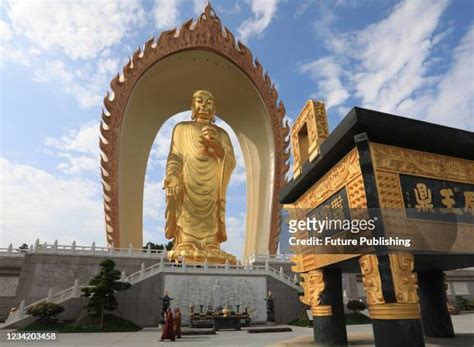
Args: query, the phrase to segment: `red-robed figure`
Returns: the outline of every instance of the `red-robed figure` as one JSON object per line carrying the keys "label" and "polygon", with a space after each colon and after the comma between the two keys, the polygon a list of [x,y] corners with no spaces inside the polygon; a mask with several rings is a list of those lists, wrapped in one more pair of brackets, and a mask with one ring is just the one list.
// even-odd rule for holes
{"label": "red-robed figure", "polygon": [[181,319],[182,321],[181,314],[179,308],[176,308],[174,314],[174,325],[173,325],[175,336],[176,334],[176,338],[181,338]]}
{"label": "red-robed figure", "polygon": [[163,340],[168,339],[172,341],[175,341],[175,335],[174,331],[173,326],[174,321],[173,316],[171,309],[172,308],[168,308],[165,314],[164,320],[164,324],[160,341],[165,341]]}

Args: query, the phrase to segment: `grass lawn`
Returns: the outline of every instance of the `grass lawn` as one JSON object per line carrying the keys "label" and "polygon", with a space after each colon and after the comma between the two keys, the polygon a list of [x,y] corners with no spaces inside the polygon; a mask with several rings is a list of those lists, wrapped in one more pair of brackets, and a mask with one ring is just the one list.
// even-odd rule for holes
{"label": "grass lawn", "polygon": [[74,328],[76,321],[56,322],[48,324],[43,324],[37,320],[25,327],[17,330],[20,331],[56,331],[62,333],[73,333],[96,332],[128,332],[141,330],[142,328],[130,321],[111,314],[106,314],[104,317],[103,329],[100,328],[100,317],[87,316],[83,318],[77,328]]}
{"label": "grass lawn", "polygon": [[[371,323],[371,319],[364,315],[360,313],[346,313],[345,315],[345,319],[346,325],[365,324],[369,324]],[[291,325],[303,327],[312,327],[312,321],[311,321],[306,317],[303,319],[299,319],[292,322],[289,324]]]}

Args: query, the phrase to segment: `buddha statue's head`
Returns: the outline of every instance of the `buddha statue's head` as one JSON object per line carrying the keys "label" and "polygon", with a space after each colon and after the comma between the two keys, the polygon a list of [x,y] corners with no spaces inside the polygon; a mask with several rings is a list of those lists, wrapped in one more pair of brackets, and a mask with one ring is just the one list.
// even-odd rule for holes
{"label": "buddha statue's head", "polygon": [[191,107],[192,111],[192,119],[200,121],[214,122],[215,120],[216,108],[214,100],[214,96],[208,91],[204,90],[197,90],[193,95],[192,103]]}

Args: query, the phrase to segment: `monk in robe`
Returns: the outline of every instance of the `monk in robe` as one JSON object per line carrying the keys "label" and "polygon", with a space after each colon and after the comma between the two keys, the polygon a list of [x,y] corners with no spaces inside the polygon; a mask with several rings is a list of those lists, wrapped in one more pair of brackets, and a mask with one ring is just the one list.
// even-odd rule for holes
{"label": "monk in robe", "polygon": [[162,329],[162,333],[160,341],[165,341],[163,340],[168,339],[172,341],[175,341],[175,333],[174,335],[173,325],[174,321],[172,312],[171,308],[168,308],[165,314],[164,322],[165,322]]}
{"label": "monk in robe", "polygon": [[180,308],[176,308],[174,314],[174,319],[173,328],[176,338],[181,338],[181,323],[182,319],[180,310],[178,309]]}
{"label": "monk in robe", "polygon": [[209,92],[204,90],[199,90],[194,93],[192,101],[192,120],[178,123],[173,130],[170,152],[167,160],[166,173],[164,184],[167,199],[165,235],[168,239],[173,239],[173,248],[169,253],[170,260],[175,261],[181,257],[188,263],[201,263],[206,259],[211,263],[236,263],[235,257],[220,250],[220,244],[227,240],[225,224],[225,213],[226,193],[230,178],[236,164],[233,148],[229,136],[225,130],[215,125],[216,106],[213,95]]}

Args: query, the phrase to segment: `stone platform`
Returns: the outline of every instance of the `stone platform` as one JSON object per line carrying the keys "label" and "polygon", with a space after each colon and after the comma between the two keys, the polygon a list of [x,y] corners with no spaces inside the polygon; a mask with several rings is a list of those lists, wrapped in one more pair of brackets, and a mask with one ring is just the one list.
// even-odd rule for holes
{"label": "stone platform", "polygon": [[[126,281],[133,285],[128,290],[116,294],[119,305],[114,314],[132,321],[141,327],[153,327],[159,324],[161,305],[161,298],[167,293],[174,299],[171,303],[172,308],[180,307],[184,324],[188,324],[190,313],[189,305],[195,306],[195,312],[199,312],[201,304],[206,311],[208,304],[214,305],[216,298],[221,306],[228,304],[236,311],[236,305],[240,303],[240,312],[247,305],[252,321],[266,321],[266,304],[264,299],[268,290],[272,291],[275,302],[276,322],[286,323],[299,318],[306,308],[299,300],[298,294],[302,289],[293,278],[286,275],[282,269],[278,270],[271,267],[267,264],[263,266],[209,265],[196,266],[183,264],[176,265],[166,262],[166,257],[154,258],[152,254],[146,255],[146,250],[141,257],[126,257],[114,258],[110,254],[99,253],[94,255],[55,253],[42,254],[30,253],[22,255],[23,263],[14,303],[19,310],[8,317],[5,323],[0,323],[0,328],[19,327],[29,322],[26,313],[28,306],[47,301],[59,304],[65,308],[65,312],[60,315],[60,319],[77,319],[84,304],[84,298],[80,298],[81,289],[98,271],[98,265],[104,258],[113,258],[118,270],[122,271],[122,281]],[[12,257],[4,259],[9,261]]]}

